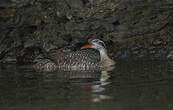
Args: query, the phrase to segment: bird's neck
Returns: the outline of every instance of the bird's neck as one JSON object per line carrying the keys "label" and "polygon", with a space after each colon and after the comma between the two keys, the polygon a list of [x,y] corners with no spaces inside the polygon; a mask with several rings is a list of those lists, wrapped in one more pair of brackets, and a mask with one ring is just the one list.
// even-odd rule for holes
{"label": "bird's neck", "polygon": [[103,65],[107,65],[108,66],[116,64],[115,63],[113,60],[108,57],[106,49],[100,49],[99,52],[100,52],[101,62]]}
{"label": "bird's neck", "polygon": [[104,58],[108,57],[107,52],[107,50],[103,48],[101,49],[99,49],[101,59]]}

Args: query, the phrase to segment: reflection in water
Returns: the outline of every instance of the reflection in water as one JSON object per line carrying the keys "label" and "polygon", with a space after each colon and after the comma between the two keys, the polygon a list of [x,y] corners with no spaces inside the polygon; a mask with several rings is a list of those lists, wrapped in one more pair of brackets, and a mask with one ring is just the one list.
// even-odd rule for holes
{"label": "reflection in water", "polygon": [[[74,83],[80,83],[82,90],[81,89],[81,94],[84,98],[84,102],[99,102],[103,100],[110,99],[111,99],[111,96],[106,95],[102,94],[101,93],[105,90],[104,86],[108,85],[110,83],[106,81],[110,78],[109,72],[110,71],[114,69],[114,67],[111,67],[104,70],[105,71],[98,70],[94,70],[72,71],[57,71],[56,74],[57,79],[60,79],[67,80]],[[107,69],[108,71],[106,71]]]}
{"label": "reflection in water", "polygon": [[96,84],[94,85],[88,84],[84,85],[82,87],[84,91],[84,94],[86,98],[86,102],[99,102],[103,100],[110,99],[113,97],[107,95],[101,94],[105,89],[102,85],[103,84]]}
{"label": "reflection in water", "polygon": [[127,110],[131,109],[136,110],[146,110],[151,109],[158,110],[173,109],[173,98],[172,94],[173,88],[172,86],[173,82],[172,66],[173,66],[171,61],[142,61],[119,61],[116,66],[114,70],[109,72],[103,71],[72,71],[48,73],[40,73],[27,69],[22,69],[15,65],[0,65],[0,109],[3,110],[43,110],[67,110],[71,109],[94,110]]}
{"label": "reflection in water", "polygon": [[[43,100],[55,100],[59,102],[59,100],[64,99],[61,101],[69,102],[67,101],[71,102],[71,99],[68,98],[68,96],[73,96],[82,102],[98,102],[106,99],[110,99],[111,97],[107,95],[101,93],[105,90],[104,86],[110,83],[107,81],[109,77],[109,72],[107,71],[94,70],[78,71],[58,71],[50,73],[44,73],[36,72],[30,69],[26,68],[26,69],[18,67],[15,65],[1,65],[1,67],[0,71],[3,73],[1,78],[0,81],[2,85],[1,86],[2,91],[0,91],[2,96],[5,97],[0,99],[6,102],[1,104],[3,105],[8,104],[12,104],[16,105],[15,103],[17,102],[17,105],[25,102],[25,100],[28,104],[28,102],[32,101],[32,103],[37,103]],[[80,94],[80,95],[79,99],[77,98],[78,94]],[[12,95],[9,100],[9,94]],[[110,67],[109,71],[114,68]],[[61,99],[53,99],[57,97]],[[8,92],[7,93],[3,90],[7,90]],[[72,95],[72,94],[76,94],[77,95]]]}

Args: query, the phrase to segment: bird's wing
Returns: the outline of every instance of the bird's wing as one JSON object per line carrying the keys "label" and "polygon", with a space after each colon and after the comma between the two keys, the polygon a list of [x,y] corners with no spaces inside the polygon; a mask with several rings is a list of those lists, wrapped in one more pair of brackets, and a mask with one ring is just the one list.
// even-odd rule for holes
{"label": "bird's wing", "polygon": [[92,49],[84,49],[86,50],[82,50],[74,52],[61,53],[56,55],[57,56],[52,57],[52,60],[54,60],[56,64],[57,63],[59,65],[63,65],[67,64],[70,65],[74,66],[72,65],[77,65],[82,64],[80,65],[84,64],[97,63],[100,61],[100,56],[99,52]]}

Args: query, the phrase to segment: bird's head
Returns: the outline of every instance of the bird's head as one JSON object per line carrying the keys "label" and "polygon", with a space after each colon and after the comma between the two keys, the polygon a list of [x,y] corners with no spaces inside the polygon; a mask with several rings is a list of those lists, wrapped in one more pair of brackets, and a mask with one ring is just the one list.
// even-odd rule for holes
{"label": "bird's head", "polygon": [[93,39],[95,40],[90,41],[88,45],[82,46],[81,49],[91,48],[101,51],[102,50],[106,50],[106,46],[104,42],[98,39]]}

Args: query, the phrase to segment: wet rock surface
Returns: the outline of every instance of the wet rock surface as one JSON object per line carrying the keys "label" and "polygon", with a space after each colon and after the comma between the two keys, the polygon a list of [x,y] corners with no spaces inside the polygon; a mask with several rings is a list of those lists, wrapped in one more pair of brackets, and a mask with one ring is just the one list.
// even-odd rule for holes
{"label": "wet rock surface", "polygon": [[[172,0],[151,0],[147,1],[143,0],[135,0],[131,1],[127,0],[2,0],[0,3],[0,28],[1,32],[0,39],[0,59],[7,62],[11,59],[17,59],[18,62],[31,62],[40,55],[45,56],[50,52],[55,49],[59,49],[67,51],[80,49],[80,46],[87,43],[88,39],[98,38],[103,40],[107,44],[110,55],[111,56],[117,59],[126,58],[156,57],[167,57],[172,58],[171,56],[173,52],[173,4]],[[33,56],[30,58],[27,56]]]}

